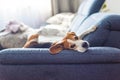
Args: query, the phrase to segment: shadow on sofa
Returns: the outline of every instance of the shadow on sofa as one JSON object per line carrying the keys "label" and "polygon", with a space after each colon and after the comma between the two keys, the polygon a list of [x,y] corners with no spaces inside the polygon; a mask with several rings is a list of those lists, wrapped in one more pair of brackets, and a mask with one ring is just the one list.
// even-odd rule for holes
{"label": "shadow on sofa", "polygon": [[[78,12],[72,23],[70,27],[70,31],[75,31],[78,35],[82,31],[88,28],[93,25],[97,25],[98,29],[84,38],[86,40],[91,44],[91,46],[87,52],[83,53],[71,50],[65,50],[56,55],[53,55],[49,54],[48,48],[29,48],[24,49],[20,48],[10,49],[5,49],[0,51],[0,80],[81,80],[118,80],[120,79],[119,75],[120,71],[116,67],[120,67],[119,60],[119,55],[120,50],[114,44],[114,42],[118,42],[116,43],[119,47],[119,40],[114,41],[112,38],[114,38],[119,32],[119,27],[115,27],[115,28],[112,26],[119,26],[119,21],[120,17],[119,15],[107,14],[100,14],[95,12],[99,11],[101,7],[104,2],[104,0],[85,0],[88,1],[88,2],[81,5],[80,7],[84,5],[86,6],[83,9],[79,8]],[[97,14],[93,14],[93,13],[95,13]],[[113,78],[116,77],[116,79]]]}

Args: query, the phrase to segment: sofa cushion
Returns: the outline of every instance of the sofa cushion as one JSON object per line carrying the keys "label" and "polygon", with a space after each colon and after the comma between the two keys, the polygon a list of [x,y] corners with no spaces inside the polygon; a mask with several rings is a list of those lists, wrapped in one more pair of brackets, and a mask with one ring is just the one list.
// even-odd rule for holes
{"label": "sofa cushion", "polygon": [[85,20],[83,24],[81,24],[81,25],[76,33],[77,33],[77,35],[81,34],[81,32],[82,32],[88,28],[91,27],[96,26],[97,28],[97,30],[92,33],[89,33],[91,34],[85,36],[84,39],[88,41],[92,47],[95,46],[106,46],[120,48],[119,44],[120,45],[119,33],[120,27],[119,21],[120,23],[120,15],[114,14],[110,13],[112,14],[105,13],[107,14],[103,13],[97,13],[95,14],[94,14],[89,17]]}
{"label": "sofa cushion", "polygon": [[84,16],[88,16],[99,11],[100,10],[102,6],[105,1],[106,0],[84,0],[82,4],[80,6],[78,10],[78,14],[80,14]]}
{"label": "sofa cushion", "polygon": [[107,26],[106,30],[110,31],[109,32],[108,38],[107,39],[104,44],[104,46],[107,46],[120,48],[120,15],[113,15],[108,17],[105,19],[105,20],[108,25]]}
{"label": "sofa cushion", "polygon": [[42,49],[44,48],[40,49],[8,49],[0,51],[0,64],[26,64],[24,65],[31,64],[70,64],[87,63],[106,63],[110,62],[115,63],[120,62],[120,49],[109,47],[91,47],[87,52],[83,53],[78,52],[73,50],[65,50],[56,55],[51,55],[48,50],[49,49]]}
{"label": "sofa cushion", "polygon": [[100,45],[105,46],[120,48],[120,36],[119,38],[120,32],[120,22],[119,24],[120,20],[120,15],[110,15],[106,17],[98,23],[98,29],[95,31],[94,36],[95,37],[94,40],[99,43],[100,42],[102,41],[102,44]]}
{"label": "sofa cushion", "polygon": [[78,29],[85,19],[92,14],[98,12],[101,8],[103,4],[105,1],[106,0],[84,0],[82,4],[80,6],[77,13],[76,14],[76,15],[72,22],[70,26],[70,31],[76,32],[77,30],[78,32]]}

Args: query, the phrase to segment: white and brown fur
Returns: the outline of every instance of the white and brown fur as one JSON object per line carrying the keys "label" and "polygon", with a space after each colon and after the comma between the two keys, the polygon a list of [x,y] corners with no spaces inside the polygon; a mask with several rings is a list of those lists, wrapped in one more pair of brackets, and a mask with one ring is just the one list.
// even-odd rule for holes
{"label": "white and brown fur", "polygon": [[78,36],[76,36],[76,35],[74,32],[70,32],[68,33],[73,35],[71,36],[68,35],[68,34],[64,37],[62,41],[60,41],[53,43],[53,44],[50,48],[51,55],[52,54],[56,54],[63,50],[64,49],[70,49],[75,50],[80,52],[84,52],[88,49],[89,45],[89,43],[87,41],[83,40],[82,40],[84,36],[85,36],[90,33],[96,30],[97,27],[95,26],[88,28],[86,31],[82,32],[83,33]]}
{"label": "white and brown fur", "polygon": [[[39,32],[43,31],[40,29],[36,30],[31,28],[24,24],[20,22],[12,21],[6,26],[6,28],[2,33],[1,31],[0,38],[0,45],[4,48],[27,48],[32,45],[37,44],[43,43],[38,40],[41,40],[41,36],[44,36]],[[82,40],[83,37],[88,34],[96,30],[96,26],[92,26],[94,27],[91,27],[87,30],[83,32],[83,33],[78,36],[75,36],[77,35],[73,32],[69,32],[65,35],[67,36],[62,37],[61,39],[50,42],[52,44],[50,48],[49,49],[50,53],[52,54],[56,54],[65,49],[71,49],[76,50],[80,52],[84,52],[88,49],[89,45],[90,44],[86,41]],[[83,46],[84,43],[87,46]],[[18,27],[17,28],[17,29],[14,28]],[[50,39],[50,38],[51,37],[47,38]],[[45,37],[47,37],[46,35]]]}
{"label": "white and brown fur", "polygon": [[[64,38],[58,41],[52,42],[52,44],[50,48],[49,49],[50,53],[52,54],[56,54],[65,49],[69,49],[76,50],[80,52],[84,52],[88,49],[89,45],[90,44],[86,41],[82,40],[84,36],[96,30],[96,29],[98,27],[94,26],[89,28],[78,36],[73,32],[68,32],[65,37],[62,37]],[[36,44],[40,42],[37,41],[39,40],[41,35],[39,34],[34,34],[30,37],[29,38],[24,46],[24,48],[26,48],[32,45],[32,44]]]}

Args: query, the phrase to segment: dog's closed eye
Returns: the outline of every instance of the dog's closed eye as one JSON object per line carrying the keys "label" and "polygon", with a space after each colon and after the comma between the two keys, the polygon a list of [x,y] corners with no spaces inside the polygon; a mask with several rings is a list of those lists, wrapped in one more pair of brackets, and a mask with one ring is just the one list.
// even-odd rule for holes
{"label": "dog's closed eye", "polygon": [[77,45],[73,44],[69,47],[72,48],[77,47],[75,46]]}
{"label": "dog's closed eye", "polygon": [[73,37],[76,39],[74,40],[78,40],[78,37],[77,36]]}

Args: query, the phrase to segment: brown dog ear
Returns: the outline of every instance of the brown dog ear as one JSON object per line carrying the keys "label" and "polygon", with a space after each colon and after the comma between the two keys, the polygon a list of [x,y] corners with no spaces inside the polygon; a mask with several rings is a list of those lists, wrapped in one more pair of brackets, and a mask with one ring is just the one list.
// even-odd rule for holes
{"label": "brown dog ear", "polygon": [[54,43],[53,43],[49,49],[50,53],[52,54],[56,54],[62,51],[63,49],[63,42],[56,42]]}

